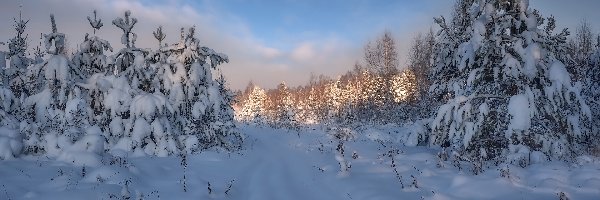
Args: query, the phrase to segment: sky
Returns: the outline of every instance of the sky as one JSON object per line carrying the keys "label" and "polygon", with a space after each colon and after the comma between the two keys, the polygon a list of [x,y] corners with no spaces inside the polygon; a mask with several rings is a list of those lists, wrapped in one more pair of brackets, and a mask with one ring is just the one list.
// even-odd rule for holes
{"label": "sky", "polygon": [[[66,34],[69,45],[74,49],[83,41],[85,33],[93,33],[86,18],[95,8],[104,25],[96,34],[102,38],[107,39],[116,50],[124,46],[120,43],[121,30],[111,24],[112,19],[123,15],[124,11],[131,10],[133,17],[138,18],[138,22],[132,30],[139,36],[135,46],[146,48],[156,48],[158,43],[151,34],[158,26],[162,26],[167,35],[165,42],[172,43],[178,41],[180,27],[197,26],[197,36],[204,45],[228,55],[231,61],[220,66],[220,70],[227,77],[230,87],[234,89],[242,89],[251,81],[264,88],[275,88],[278,83],[285,81],[290,87],[307,83],[312,73],[335,77],[353,68],[355,62],[360,61],[364,45],[369,41],[374,40],[386,31],[392,32],[399,50],[401,67],[405,66],[406,54],[412,39],[420,32],[426,32],[429,28],[434,27],[433,18],[441,15],[448,16],[455,1],[451,0],[282,0],[274,1],[256,0],[2,0],[0,6],[0,40],[5,42],[14,35],[13,18],[18,17],[20,9],[24,18],[30,20],[27,29],[30,50],[40,43],[40,33],[47,33],[51,32],[49,14],[55,14],[58,30]],[[573,33],[575,28],[585,17],[591,24],[594,32],[598,33],[600,29],[600,22],[592,19],[600,19],[600,14],[596,8],[600,7],[600,0],[530,0],[531,8],[539,9],[544,16],[555,15],[559,28],[569,28]],[[0,50],[7,50],[7,45],[0,45]]]}

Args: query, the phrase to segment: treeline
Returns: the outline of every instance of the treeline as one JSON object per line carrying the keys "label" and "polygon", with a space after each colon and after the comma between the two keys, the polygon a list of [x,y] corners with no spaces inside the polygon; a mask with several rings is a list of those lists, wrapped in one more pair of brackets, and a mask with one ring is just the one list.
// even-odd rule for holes
{"label": "treeline", "polygon": [[353,69],[345,74],[334,79],[326,76],[312,76],[308,84],[294,88],[289,88],[283,83],[279,84],[276,89],[266,91],[250,82],[246,89],[237,96],[237,118],[242,121],[274,124],[278,126],[287,126],[285,124],[295,127],[304,124],[324,123],[329,124],[346,124],[359,123],[374,124],[403,123],[413,121],[430,115],[431,109],[424,110],[419,108],[427,94],[429,80],[427,63],[432,54],[434,38],[432,31],[415,39],[411,55],[409,60],[410,64],[408,68],[399,71],[398,55],[395,42],[390,33],[386,32],[374,42],[365,46],[364,57],[362,61],[357,61]]}

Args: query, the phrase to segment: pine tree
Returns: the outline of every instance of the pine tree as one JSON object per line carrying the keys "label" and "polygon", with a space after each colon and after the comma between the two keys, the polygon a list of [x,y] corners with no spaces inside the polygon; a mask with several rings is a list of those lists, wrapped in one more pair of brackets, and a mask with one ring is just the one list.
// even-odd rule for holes
{"label": "pine tree", "polygon": [[416,101],[417,91],[417,83],[415,73],[409,69],[405,69],[399,74],[393,77],[392,88],[393,93],[394,91],[394,101],[398,103],[411,102]]}
{"label": "pine tree", "polygon": [[245,99],[241,109],[239,117],[241,121],[245,121],[249,122],[258,123],[264,122],[266,113],[265,108],[266,94],[264,90],[255,85],[251,84],[249,86],[250,92],[247,99]]}
{"label": "pine tree", "polygon": [[87,18],[93,30],[93,36],[90,37],[89,34],[86,34],[83,42],[80,46],[79,51],[74,54],[72,61],[73,64],[77,66],[77,68],[81,69],[84,78],[88,78],[92,75],[98,73],[102,73],[106,74],[110,72],[108,61],[109,61],[106,55],[104,55],[104,51],[108,50],[112,52],[113,50],[109,42],[105,40],[101,39],[95,35],[98,30],[103,26],[102,20],[97,18],[97,13],[94,9],[93,16],[93,20],[90,15]]}
{"label": "pine tree", "polygon": [[26,98],[22,107],[25,119],[29,124],[22,124],[21,130],[25,136],[24,141],[27,153],[47,153],[54,156],[75,141],[83,134],[84,130],[88,124],[86,104],[81,98],[80,89],[74,86],[78,79],[79,71],[71,65],[64,53],[65,45],[64,41],[65,35],[58,31],[54,17],[54,15],[50,15],[52,29],[52,33],[44,35],[47,53],[51,55],[47,60],[28,69],[28,77],[34,77],[30,80],[37,81],[32,85],[38,85],[40,90],[33,91],[32,95]]}
{"label": "pine tree", "polygon": [[297,129],[299,125],[297,124],[296,117],[296,112],[291,94],[289,89],[284,82],[283,82],[278,85],[274,96],[273,95],[274,101],[274,111],[273,115],[274,125],[279,128]]}
{"label": "pine tree", "polygon": [[23,78],[26,72],[28,66],[31,64],[32,60],[25,56],[25,52],[27,49],[28,44],[27,43],[28,35],[25,34],[25,30],[29,21],[30,20],[23,20],[22,18],[21,11],[19,11],[19,19],[13,18],[14,22],[14,28],[16,32],[16,36],[10,39],[8,44],[9,50],[7,56],[10,61],[10,66],[5,70],[3,79],[5,85],[10,85],[11,89],[17,98],[23,99],[27,94],[25,86],[25,81]]}
{"label": "pine tree", "polygon": [[342,88],[340,80],[338,79],[339,80],[334,80],[327,84],[326,87],[325,94],[326,92],[326,100],[327,98],[326,104],[328,108],[328,116],[327,118],[333,121],[335,120],[339,120],[341,116],[340,116],[342,109],[343,102],[342,95]]}
{"label": "pine tree", "polygon": [[556,56],[565,46],[566,30],[558,34],[552,34],[552,28],[541,29],[544,20],[537,11],[529,9],[527,1],[515,0],[497,0],[487,2],[468,4],[470,25],[465,27],[466,42],[461,42],[453,33],[456,27],[446,25],[443,17],[435,20],[442,28],[438,38],[439,42],[434,62],[434,75],[436,79],[431,90],[449,101],[439,108],[432,124],[433,132],[430,139],[431,144],[448,146],[474,160],[498,158],[504,156],[511,162],[528,162],[529,154],[524,156],[523,152],[540,151],[552,158],[567,159],[579,151],[578,144],[589,137],[587,123],[589,110],[580,95],[578,87],[572,83],[563,63],[558,60]]}
{"label": "pine tree", "polygon": [[228,149],[237,147],[239,141],[234,141],[237,137],[237,133],[233,132],[234,127],[229,120],[233,120],[232,115],[229,111],[234,98],[225,87],[224,79],[220,82],[212,78],[212,70],[217,70],[217,66],[228,61],[228,57],[207,47],[200,46],[200,42],[195,36],[195,28],[191,27],[186,35],[182,28],[180,42],[164,49],[169,52],[168,64],[164,70],[163,85],[165,94],[175,112],[170,118],[171,124],[179,130],[187,137],[191,140],[199,140],[202,148],[209,148],[215,146],[223,147]]}
{"label": "pine tree", "polygon": [[121,38],[121,43],[126,46],[116,54],[115,57],[116,58],[115,65],[114,74],[117,75],[123,72],[128,73],[134,70],[128,70],[128,67],[132,66],[136,63],[141,63],[134,60],[139,59],[143,59],[143,53],[147,53],[135,47],[135,42],[137,38],[136,34],[131,31],[137,22],[137,18],[131,18],[131,11],[127,10],[124,15],[124,18],[117,18],[111,22],[123,31],[123,34]]}

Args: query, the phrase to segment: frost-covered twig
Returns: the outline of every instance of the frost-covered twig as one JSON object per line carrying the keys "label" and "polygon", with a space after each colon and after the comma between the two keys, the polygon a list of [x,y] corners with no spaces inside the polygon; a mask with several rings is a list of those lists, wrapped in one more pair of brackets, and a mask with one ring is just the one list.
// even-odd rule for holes
{"label": "frost-covered twig", "polygon": [[415,176],[413,175],[411,175],[412,181],[412,186],[416,188],[419,188],[418,183]]}
{"label": "frost-covered twig", "polygon": [[210,182],[207,182],[207,184],[208,194],[212,194],[212,190]]}
{"label": "frost-covered twig", "polygon": [[398,179],[401,185],[401,188],[404,189],[405,187],[403,180],[403,177],[402,177],[397,169],[396,161],[395,160],[395,156],[399,154],[400,152],[400,150],[395,148],[388,151],[388,152],[383,154],[384,156],[386,155],[391,159],[391,163],[390,166],[393,170],[397,179]]}
{"label": "frost-covered twig", "polygon": [[[187,192],[187,186],[186,173],[188,164],[187,163],[187,153],[182,151],[180,154],[181,161],[180,163],[183,167],[183,176],[182,183],[184,192]],[[209,185],[210,187],[210,182]]]}
{"label": "frost-covered twig", "polygon": [[225,194],[228,195],[230,191],[235,180],[234,178],[233,180],[231,180],[228,184],[226,191],[225,189]]}
{"label": "frost-covered twig", "polygon": [[5,185],[3,183],[2,185],[5,195],[5,197],[9,200],[11,200],[12,199],[9,194],[7,190]]}

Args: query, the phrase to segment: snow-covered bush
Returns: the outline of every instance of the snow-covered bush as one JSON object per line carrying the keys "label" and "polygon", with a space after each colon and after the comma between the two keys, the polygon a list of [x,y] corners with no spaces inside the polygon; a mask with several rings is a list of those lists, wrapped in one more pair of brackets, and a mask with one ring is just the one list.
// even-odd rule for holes
{"label": "snow-covered bush", "polygon": [[[435,66],[433,76],[437,78],[430,90],[442,101],[448,99],[446,103],[439,108],[431,125],[433,132],[430,139],[430,144],[448,146],[472,160],[496,158],[506,156],[512,157],[515,153],[540,151],[552,158],[561,159],[568,159],[581,152],[579,145],[589,137],[589,128],[590,110],[580,94],[581,86],[572,82],[564,65],[555,56],[564,48],[566,31],[557,34],[553,34],[554,18],[543,19],[538,11],[530,9],[527,0],[494,1],[469,1],[464,0],[466,13],[462,15],[464,23],[455,23],[447,25],[443,17],[435,20],[442,27],[438,36],[439,42],[434,62]],[[463,34],[455,34],[455,30],[464,30]],[[546,27],[542,28],[544,20],[547,20]],[[517,146],[528,150],[516,150]]]}

